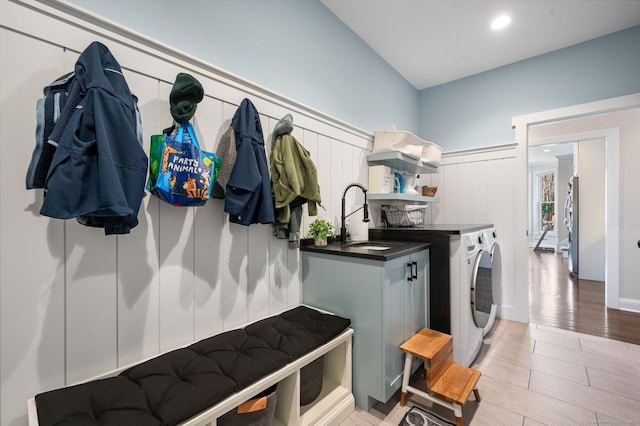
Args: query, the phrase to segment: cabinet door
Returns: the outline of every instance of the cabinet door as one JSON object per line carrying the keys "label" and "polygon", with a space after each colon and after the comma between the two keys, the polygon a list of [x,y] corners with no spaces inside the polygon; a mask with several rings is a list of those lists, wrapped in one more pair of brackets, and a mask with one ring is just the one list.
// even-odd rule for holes
{"label": "cabinet door", "polygon": [[428,249],[411,255],[411,275],[409,283],[409,291],[407,291],[408,298],[406,302],[407,310],[406,309],[407,319],[405,329],[405,341],[427,326],[427,313],[428,276],[429,264]]}
{"label": "cabinet door", "polygon": [[383,402],[386,402],[401,385],[404,362],[404,355],[399,347],[406,341],[405,334],[407,319],[407,303],[409,287],[408,278],[410,273],[411,263],[410,254],[403,257],[386,262],[385,267],[384,300],[384,377]]}

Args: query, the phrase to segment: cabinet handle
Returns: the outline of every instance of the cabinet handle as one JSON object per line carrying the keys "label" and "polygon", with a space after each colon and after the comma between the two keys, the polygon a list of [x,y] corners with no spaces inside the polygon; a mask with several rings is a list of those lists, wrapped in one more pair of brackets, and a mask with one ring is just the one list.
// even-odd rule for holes
{"label": "cabinet handle", "polygon": [[417,274],[417,262],[415,261],[413,262],[412,263],[412,264],[415,268],[415,272],[413,272],[412,277],[412,279],[416,279],[416,281],[418,277]]}
{"label": "cabinet handle", "polygon": [[409,273],[408,280],[409,282],[412,281],[413,275],[412,267],[412,263],[410,262],[406,264],[409,269]]}

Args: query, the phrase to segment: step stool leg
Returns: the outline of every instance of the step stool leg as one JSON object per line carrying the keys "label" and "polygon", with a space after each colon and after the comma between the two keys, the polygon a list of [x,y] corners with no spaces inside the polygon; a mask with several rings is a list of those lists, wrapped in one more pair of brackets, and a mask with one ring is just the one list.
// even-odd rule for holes
{"label": "step stool leg", "polygon": [[456,420],[456,426],[463,426],[462,409],[461,405],[454,403],[453,402],[453,407],[454,413]]}
{"label": "step stool leg", "polygon": [[407,395],[407,388],[409,384],[413,355],[406,353],[403,375],[401,393],[400,403],[401,407],[406,405]]}
{"label": "step stool leg", "polygon": [[473,391],[476,401],[480,402],[481,400],[481,398],[479,392],[477,388],[474,388]]}

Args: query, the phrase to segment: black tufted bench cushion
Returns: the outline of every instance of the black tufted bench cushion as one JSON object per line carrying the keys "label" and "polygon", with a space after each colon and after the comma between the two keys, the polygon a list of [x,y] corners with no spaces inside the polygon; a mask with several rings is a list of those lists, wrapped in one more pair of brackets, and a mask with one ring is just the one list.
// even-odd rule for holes
{"label": "black tufted bench cushion", "polygon": [[175,425],[207,409],[223,399],[330,341],[349,327],[350,319],[323,313],[305,306],[299,306],[281,314],[258,321],[243,328],[229,331],[200,341],[189,346],[166,353],[123,371],[117,376],[58,389],[35,395],[39,426],[115,425],[120,426]]}

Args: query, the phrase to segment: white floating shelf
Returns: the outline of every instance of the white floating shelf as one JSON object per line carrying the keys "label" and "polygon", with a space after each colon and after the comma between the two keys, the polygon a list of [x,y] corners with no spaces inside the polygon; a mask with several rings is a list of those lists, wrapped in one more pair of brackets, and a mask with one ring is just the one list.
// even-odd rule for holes
{"label": "white floating shelf", "polygon": [[397,151],[389,151],[367,155],[367,161],[369,165],[384,165],[400,172],[404,172],[412,174],[437,173],[438,171],[438,167],[432,164],[424,163],[419,159],[415,159]]}
{"label": "white floating shelf", "polygon": [[417,194],[399,193],[367,193],[367,200],[376,200],[399,201],[408,201],[424,203],[432,203],[439,202],[439,199],[436,197],[428,197]]}

